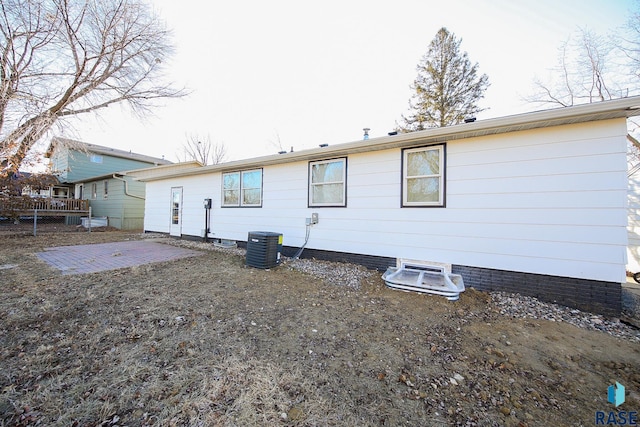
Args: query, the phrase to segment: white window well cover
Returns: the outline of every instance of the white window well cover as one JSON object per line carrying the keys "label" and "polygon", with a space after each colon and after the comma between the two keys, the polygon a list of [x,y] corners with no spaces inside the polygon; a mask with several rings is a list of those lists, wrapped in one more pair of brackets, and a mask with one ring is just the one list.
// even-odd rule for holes
{"label": "white window well cover", "polygon": [[444,296],[451,301],[459,300],[459,294],[465,290],[464,283],[462,276],[457,274],[447,273],[443,266],[434,266],[402,263],[400,267],[389,267],[382,277],[388,287],[397,289],[427,293]]}

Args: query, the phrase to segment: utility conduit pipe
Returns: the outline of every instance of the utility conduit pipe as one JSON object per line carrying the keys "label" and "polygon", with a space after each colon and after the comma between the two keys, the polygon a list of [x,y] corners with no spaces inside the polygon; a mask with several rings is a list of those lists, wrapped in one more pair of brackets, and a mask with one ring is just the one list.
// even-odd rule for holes
{"label": "utility conduit pipe", "polygon": [[310,231],[312,224],[308,223],[307,225],[306,223],[306,233],[305,240],[302,246],[301,247],[293,257],[292,259],[299,259],[299,257],[303,251],[309,239]]}

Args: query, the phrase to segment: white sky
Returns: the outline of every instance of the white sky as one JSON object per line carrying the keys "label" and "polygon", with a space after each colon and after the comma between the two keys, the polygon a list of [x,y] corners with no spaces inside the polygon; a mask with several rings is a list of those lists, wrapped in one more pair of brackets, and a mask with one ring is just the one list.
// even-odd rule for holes
{"label": "white sky", "polygon": [[176,161],[176,154],[190,135],[209,136],[214,143],[225,143],[229,161],[278,152],[278,135],[282,148],[298,150],[315,147],[322,143],[336,144],[362,139],[363,127],[369,127],[371,137],[386,135],[407,110],[411,84],[416,76],[416,66],[440,27],[444,26],[462,40],[461,47],[488,77],[491,84],[481,105],[490,109],[478,115],[478,119],[505,116],[542,108],[522,101],[522,96],[532,93],[534,76],[545,78],[556,64],[561,43],[580,28],[586,28],[605,34],[624,25],[631,10],[640,10],[640,6],[632,0],[398,0],[393,1],[345,0],[302,1],[298,0],[249,0],[241,1],[153,0],[156,9],[173,31],[177,54],[167,70],[171,81],[190,90],[191,94],[184,99],[170,100],[152,116],[140,121],[118,107],[108,107],[99,121],[87,115],[63,136]]}

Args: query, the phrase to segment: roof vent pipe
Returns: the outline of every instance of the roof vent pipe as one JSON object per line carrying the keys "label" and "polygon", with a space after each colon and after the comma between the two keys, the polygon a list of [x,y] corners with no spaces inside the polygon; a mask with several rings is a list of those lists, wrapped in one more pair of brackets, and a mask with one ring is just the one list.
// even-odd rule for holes
{"label": "roof vent pipe", "polygon": [[369,134],[370,128],[363,128],[364,134],[363,138],[364,140],[368,140],[369,138]]}

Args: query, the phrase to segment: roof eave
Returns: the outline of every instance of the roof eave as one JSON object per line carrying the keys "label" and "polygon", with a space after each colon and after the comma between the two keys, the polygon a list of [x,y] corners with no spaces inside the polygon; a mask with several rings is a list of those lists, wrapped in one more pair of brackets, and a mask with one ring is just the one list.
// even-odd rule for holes
{"label": "roof eave", "polygon": [[152,167],[155,166],[169,165],[174,163],[170,161],[138,153],[128,152],[121,150],[84,142],[56,136],[52,138],[52,140],[45,153],[45,158],[50,158],[54,150],[55,144],[60,143],[64,144],[70,149],[78,151],[85,151],[88,153],[92,153],[106,155],[113,157],[147,163]]}
{"label": "roof eave", "polygon": [[219,164],[182,170],[166,174],[161,174],[139,179],[143,181],[151,181],[210,173],[253,168],[298,161],[309,161],[344,156],[350,154],[396,148],[405,148],[421,144],[428,144],[497,134],[593,121],[630,117],[640,115],[640,97],[633,97],[582,105],[546,110],[483,120],[446,127],[430,129],[414,132],[355,141],[330,146],[240,160]]}

